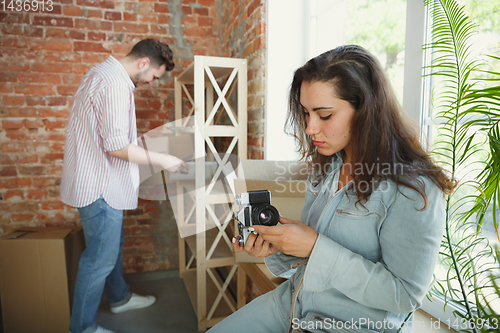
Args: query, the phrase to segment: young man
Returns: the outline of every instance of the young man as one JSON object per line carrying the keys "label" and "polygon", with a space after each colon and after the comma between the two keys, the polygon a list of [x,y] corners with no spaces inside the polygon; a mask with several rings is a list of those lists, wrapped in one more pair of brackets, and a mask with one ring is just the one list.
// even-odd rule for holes
{"label": "young man", "polygon": [[153,39],[145,39],[136,44],[128,55],[119,59],[112,57],[89,71],[83,79],[75,96],[68,124],[61,187],[61,199],[64,203],[78,208],[87,246],[81,257],[75,289],[70,328],[70,333],[112,332],[96,325],[96,314],[104,289],[113,313],[150,306],[155,302],[155,296],[141,296],[131,293],[124,279],[121,253],[124,240],[122,219],[123,211],[137,208],[139,176],[138,164],[154,163],[171,172],[178,172],[185,162],[173,156],[146,151],[137,145],[136,120],[133,91],[138,86],[152,83],[174,67],[172,50],[167,45]]}

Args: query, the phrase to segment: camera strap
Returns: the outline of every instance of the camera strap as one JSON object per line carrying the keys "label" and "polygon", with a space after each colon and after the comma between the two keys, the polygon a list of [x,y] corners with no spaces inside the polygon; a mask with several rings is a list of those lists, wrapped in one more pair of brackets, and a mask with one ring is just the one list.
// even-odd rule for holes
{"label": "camera strap", "polygon": [[299,260],[298,260],[294,262],[290,265],[291,269],[297,269],[297,268],[306,264],[307,264],[308,260],[308,258],[304,258]]}

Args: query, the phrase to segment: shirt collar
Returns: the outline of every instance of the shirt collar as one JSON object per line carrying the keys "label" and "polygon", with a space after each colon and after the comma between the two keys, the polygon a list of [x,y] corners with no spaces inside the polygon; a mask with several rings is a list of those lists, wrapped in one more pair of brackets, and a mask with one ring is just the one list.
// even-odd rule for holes
{"label": "shirt collar", "polygon": [[332,157],[332,161],[329,168],[328,172],[335,172],[339,170],[342,165],[343,161],[343,153],[344,155],[343,149],[342,151],[335,153]]}
{"label": "shirt collar", "polygon": [[115,58],[113,56],[109,56],[108,60],[113,66],[117,67],[117,68],[122,75],[125,81],[127,81],[132,89],[133,90],[135,90],[135,86],[132,81],[122,64]]}

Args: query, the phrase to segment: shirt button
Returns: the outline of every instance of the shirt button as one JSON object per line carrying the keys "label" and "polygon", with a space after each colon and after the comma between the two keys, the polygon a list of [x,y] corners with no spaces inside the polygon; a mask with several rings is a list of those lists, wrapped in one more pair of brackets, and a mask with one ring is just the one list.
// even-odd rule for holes
{"label": "shirt button", "polygon": [[313,196],[317,196],[319,194],[315,192],[314,194],[313,192]]}
{"label": "shirt button", "polygon": [[341,214],[344,212],[340,209],[337,209],[337,213]]}

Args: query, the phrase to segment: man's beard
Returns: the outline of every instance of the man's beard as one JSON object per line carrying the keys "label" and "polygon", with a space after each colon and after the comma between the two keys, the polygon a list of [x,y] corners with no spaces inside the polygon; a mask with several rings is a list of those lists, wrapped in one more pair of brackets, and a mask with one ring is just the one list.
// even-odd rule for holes
{"label": "man's beard", "polygon": [[142,74],[146,73],[146,71],[142,71],[138,73],[132,78],[132,81],[135,87],[139,87],[138,86],[147,82],[143,80],[143,76]]}
{"label": "man's beard", "polygon": [[140,75],[138,72],[134,77],[133,79],[132,77],[132,81],[135,87],[138,87],[140,79]]}

